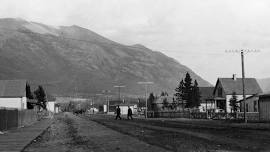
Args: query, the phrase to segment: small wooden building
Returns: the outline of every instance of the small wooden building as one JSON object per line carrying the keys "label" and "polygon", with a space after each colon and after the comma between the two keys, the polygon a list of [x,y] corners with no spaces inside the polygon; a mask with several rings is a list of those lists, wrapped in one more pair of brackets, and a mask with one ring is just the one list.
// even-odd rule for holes
{"label": "small wooden building", "polygon": [[[251,96],[246,99],[246,112],[249,113],[259,113],[259,120],[262,121],[270,121],[270,94],[260,94],[262,95],[257,95]],[[241,103],[241,112],[245,111],[244,110],[244,105],[243,100],[238,101]]]}
{"label": "small wooden building", "polygon": [[259,117],[261,121],[270,121],[270,94],[263,94],[265,95],[260,95],[259,98],[259,104],[258,102],[259,108]]}

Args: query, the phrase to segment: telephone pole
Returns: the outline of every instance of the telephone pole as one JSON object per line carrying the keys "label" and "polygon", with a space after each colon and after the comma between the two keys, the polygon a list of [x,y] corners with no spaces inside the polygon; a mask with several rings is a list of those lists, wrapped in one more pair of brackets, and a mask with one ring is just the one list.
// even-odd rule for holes
{"label": "telephone pole", "polygon": [[108,114],[109,112],[109,105],[110,107],[109,100],[109,93],[112,91],[108,90],[102,90],[102,93],[105,94],[107,105],[107,110],[106,108],[107,112]]}
{"label": "telephone pole", "polygon": [[243,50],[229,50],[224,52],[229,53],[241,53],[241,57],[242,73],[242,85],[243,89],[242,87],[243,91],[242,89],[243,93],[243,97],[244,109],[243,107],[244,111],[244,120],[246,124],[247,122],[246,107],[246,99],[245,84],[245,73],[244,58],[244,53],[259,52],[259,50],[247,50],[241,49]]}
{"label": "telephone pole", "polygon": [[122,85],[123,86],[117,85],[113,87],[118,88],[118,96],[119,94],[118,98],[120,102],[121,101],[120,94],[121,88],[122,88],[126,87]]}
{"label": "telephone pole", "polygon": [[150,85],[154,83],[152,82],[138,82],[138,84],[145,85],[145,102],[146,106],[145,113],[145,118],[147,118],[147,109],[148,111],[147,103],[147,99],[148,85]]}

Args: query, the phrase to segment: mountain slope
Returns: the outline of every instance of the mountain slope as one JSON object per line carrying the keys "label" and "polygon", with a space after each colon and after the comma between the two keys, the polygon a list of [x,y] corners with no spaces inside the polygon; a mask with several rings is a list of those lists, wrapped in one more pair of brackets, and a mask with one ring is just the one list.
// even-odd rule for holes
{"label": "mountain slope", "polygon": [[57,28],[38,23],[15,19],[0,19],[0,79],[27,79],[33,84],[42,84],[52,93],[58,95],[72,95],[77,94],[86,96],[86,95],[98,93],[102,90],[107,89],[116,91],[112,86],[120,84],[127,86],[122,92],[128,95],[143,94],[143,87],[137,84],[138,81],[153,81],[155,84],[151,87],[151,91],[159,92],[162,90],[173,91],[176,86],[179,79],[184,77],[186,72],[190,72],[191,76],[198,81],[199,85],[204,86],[211,85],[197,75],[187,67],[170,58],[159,52],[155,52],[141,45],[127,46],[114,42],[99,35],[87,29],[76,26],[62,26]]}
{"label": "mountain slope", "polygon": [[258,82],[264,93],[270,93],[270,78],[267,78],[263,79],[258,79]]}

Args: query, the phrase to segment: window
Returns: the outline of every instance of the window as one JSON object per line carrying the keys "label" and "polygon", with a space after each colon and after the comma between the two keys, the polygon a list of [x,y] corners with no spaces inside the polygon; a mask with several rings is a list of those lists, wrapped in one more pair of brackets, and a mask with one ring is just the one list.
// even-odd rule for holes
{"label": "window", "polygon": [[222,88],[218,88],[218,97],[222,97],[223,96],[222,92],[223,92]]}
{"label": "window", "polygon": [[250,111],[248,109],[248,104],[246,104],[246,112]]}
{"label": "window", "polygon": [[254,105],[253,103],[254,107],[254,112],[257,112],[257,101],[254,101]]}

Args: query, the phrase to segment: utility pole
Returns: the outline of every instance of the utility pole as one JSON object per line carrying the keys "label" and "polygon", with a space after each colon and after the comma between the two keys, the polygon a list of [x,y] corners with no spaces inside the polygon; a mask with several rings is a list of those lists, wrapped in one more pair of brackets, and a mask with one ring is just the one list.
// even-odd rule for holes
{"label": "utility pole", "polygon": [[242,71],[242,85],[243,89],[242,87],[243,91],[242,89],[243,93],[243,97],[244,109],[243,107],[244,111],[244,120],[246,124],[247,122],[246,107],[246,100],[245,85],[245,73],[244,58],[244,53],[259,52],[259,50],[247,50],[241,49],[243,50],[229,50],[224,52],[229,53],[239,53],[240,51],[241,55],[241,59]]}
{"label": "utility pole", "polygon": [[147,94],[148,90],[148,85],[150,85],[154,83],[152,82],[138,82],[138,84],[145,85],[145,102],[146,106],[145,113],[145,118],[147,118],[147,109],[148,111],[147,102],[147,96],[148,92]]}
{"label": "utility pole", "polygon": [[122,85],[123,86],[117,85],[119,86],[115,86],[113,87],[118,88],[118,96],[119,94],[118,98],[120,102],[121,101],[120,94],[121,88],[122,88],[126,87]]}
{"label": "utility pole", "polygon": [[102,90],[102,93],[105,94],[107,105],[107,113],[109,113],[109,104],[110,106],[109,101],[109,93],[112,91],[108,90]]}

